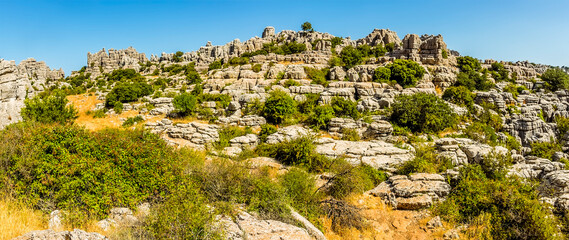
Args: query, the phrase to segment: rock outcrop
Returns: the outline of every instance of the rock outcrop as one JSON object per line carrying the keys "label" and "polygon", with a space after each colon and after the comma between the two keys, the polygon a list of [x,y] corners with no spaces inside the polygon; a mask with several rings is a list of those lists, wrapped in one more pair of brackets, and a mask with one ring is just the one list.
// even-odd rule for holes
{"label": "rock outcrop", "polygon": [[20,109],[24,106],[24,99],[33,97],[36,94],[51,86],[56,81],[50,81],[60,79],[64,77],[64,72],[61,70],[52,70],[43,62],[38,62],[34,59],[30,58],[21,62],[20,64],[16,65],[15,61],[7,61],[0,58],[0,129],[4,128],[8,124],[22,120],[20,113]]}
{"label": "rock outcrop", "polygon": [[56,232],[52,230],[33,231],[22,236],[17,237],[12,240],[108,240],[108,238],[98,233],[86,232],[82,230],[76,229],[72,231],[66,231]]}

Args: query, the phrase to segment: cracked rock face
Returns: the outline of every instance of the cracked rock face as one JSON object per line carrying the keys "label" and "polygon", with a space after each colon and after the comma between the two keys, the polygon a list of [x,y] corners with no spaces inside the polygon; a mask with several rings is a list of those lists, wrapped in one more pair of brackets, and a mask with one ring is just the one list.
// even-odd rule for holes
{"label": "cracked rock face", "polygon": [[98,233],[90,232],[86,232],[82,230],[76,229],[72,231],[66,231],[56,232],[52,230],[33,231],[21,236],[15,238],[12,240],[108,240],[108,238]]}
{"label": "cracked rock face", "polygon": [[20,113],[20,109],[25,106],[24,99],[33,97],[37,93],[44,90],[44,88],[51,86],[46,80],[50,79],[54,80],[63,78],[64,74],[62,70],[52,70],[43,62],[38,62],[34,59],[30,58],[21,62],[18,66],[14,61],[7,61],[0,58],[0,129],[2,129],[7,125],[22,120]]}
{"label": "cracked rock face", "polygon": [[387,181],[383,182],[375,188],[369,191],[371,195],[382,198],[385,201],[393,206],[394,208],[406,210],[415,210],[429,207],[436,201],[443,200],[449,193],[451,189],[450,185],[446,182],[444,177],[438,174],[417,173],[409,176],[399,175],[390,177]]}
{"label": "cracked rock face", "polygon": [[277,239],[286,239],[311,240],[313,239],[309,233],[304,229],[278,221],[272,220],[261,220],[245,212],[240,212],[235,221],[233,221],[227,218],[223,218],[220,220],[226,233],[227,239],[236,240],[254,240]]}

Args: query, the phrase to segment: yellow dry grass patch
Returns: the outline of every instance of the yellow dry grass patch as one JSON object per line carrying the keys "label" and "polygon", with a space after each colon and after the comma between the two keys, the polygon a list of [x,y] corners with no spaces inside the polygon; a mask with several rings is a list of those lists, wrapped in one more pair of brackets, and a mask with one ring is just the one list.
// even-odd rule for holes
{"label": "yellow dry grass patch", "polygon": [[[119,120],[122,118],[126,119],[130,117],[134,117],[138,115],[138,111],[134,110],[129,111],[125,111],[120,114],[107,115],[106,117],[102,118],[95,118],[91,115],[88,115],[87,112],[95,108],[96,104],[104,102],[101,100],[97,100],[97,97],[93,95],[82,94],[78,95],[71,95],[66,98],[71,102],[78,111],[78,117],[75,121],[75,123],[88,129],[92,131],[96,131],[107,128],[117,128],[122,126],[122,122]],[[164,118],[164,115],[150,116],[144,123],[140,123],[135,126],[141,126],[147,122],[155,122]]]}
{"label": "yellow dry grass patch", "polygon": [[426,228],[426,224],[432,217],[427,210],[417,211],[409,211],[395,210],[383,203],[382,199],[366,194],[361,195],[353,195],[347,198],[347,202],[352,204],[361,209],[361,213],[366,222],[366,226],[362,229],[349,228],[341,229],[336,232],[332,232],[332,223],[330,219],[324,218],[320,219],[323,225],[327,238],[331,240],[350,239],[415,239],[419,240],[424,239],[442,239],[443,236],[447,229],[454,228],[450,223],[443,222],[443,228],[440,228],[431,230]]}
{"label": "yellow dry grass patch", "polygon": [[278,62],[278,64],[287,65],[294,65],[305,64],[305,62],[303,61],[292,62],[288,61],[282,61]]}
{"label": "yellow dry grass patch", "polygon": [[48,216],[39,211],[27,207],[16,200],[11,199],[1,198],[0,201],[0,240],[8,240],[32,231],[39,230],[43,230],[47,228],[47,224]]}

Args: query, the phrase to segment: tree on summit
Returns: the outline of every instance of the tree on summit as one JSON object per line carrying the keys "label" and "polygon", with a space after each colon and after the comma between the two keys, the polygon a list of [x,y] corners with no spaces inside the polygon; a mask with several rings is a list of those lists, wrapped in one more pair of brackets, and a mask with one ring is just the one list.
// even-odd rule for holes
{"label": "tree on summit", "polygon": [[313,30],[312,26],[310,22],[304,22],[301,26],[302,30],[305,31],[314,32],[314,28]]}

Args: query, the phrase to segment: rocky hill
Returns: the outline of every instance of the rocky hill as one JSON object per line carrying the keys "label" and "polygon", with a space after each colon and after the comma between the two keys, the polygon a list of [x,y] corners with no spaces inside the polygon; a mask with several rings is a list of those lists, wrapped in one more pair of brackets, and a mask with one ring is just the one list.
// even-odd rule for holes
{"label": "rocky hill", "polygon": [[[148,57],[132,48],[88,53],[86,66],[65,78],[62,70],[52,70],[43,63],[30,59],[16,65],[14,61],[0,60],[0,129],[23,119],[19,110],[25,106],[24,100],[43,93],[46,100],[52,92],[63,91],[79,111],[75,124],[96,132],[105,127],[143,128],[179,149],[191,148],[206,153],[205,164],[223,159],[255,176],[255,172],[278,183],[301,167],[318,194],[318,211],[300,209],[293,196],[287,218],[252,210],[256,202],[207,195],[205,202],[218,208],[219,201],[238,206],[232,214],[217,214],[210,230],[222,231],[225,239],[320,239],[408,238],[429,239],[492,236],[501,239],[538,239],[561,238],[569,229],[566,225],[569,211],[569,144],[569,78],[565,72],[554,67],[526,62],[504,62],[466,57],[448,48],[441,35],[423,35],[409,34],[401,38],[389,29],[375,29],[366,37],[354,40],[320,32],[285,30],[277,33],[273,27],[266,27],[261,36],[241,42],[238,38],[222,46],[214,46],[209,42],[195,52],[164,53]],[[97,219],[98,232],[111,234],[108,229],[130,229],[137,232],[149,213],[136,215],[122,203],[102,212],[106,219]],[[78,239],[105,239],[103,235],[87,233],[79,230],[59,232],[48,230],[25,235],[17,239],[39,239],[81,235]],[[137,209],[158,208],[162,201],[142,197]],[[59,228],[60,210],[70,210],[56,203],[49,221]],[[200,177],[213,175],[205,169],[194,170]],[[377,213],[392,221],[388,223],[377,218]]]}

